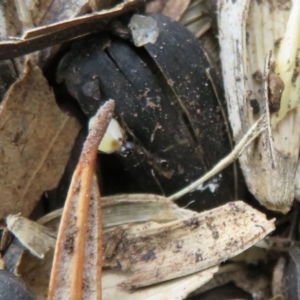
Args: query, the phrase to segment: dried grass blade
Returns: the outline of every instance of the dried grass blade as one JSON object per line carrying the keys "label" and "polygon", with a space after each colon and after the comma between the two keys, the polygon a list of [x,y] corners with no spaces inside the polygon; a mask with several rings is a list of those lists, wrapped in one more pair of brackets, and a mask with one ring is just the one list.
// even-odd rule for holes
{"label": "dried grass blade", "polygon": [[151,223],[119,226],[114,229],[104,233],[103,238],[105,247],[103,255],[105,266],[120,269],[131,276],[124,281],[120,285],[128,289],[133,289],[150,285],[195,273],[216,265],[244,251],[262,239],[274,229],[274,220],[267,220],[264,215],[241,201],[236,201],[182,220],[177,220],[163,224]]}
{"label": "dried grass blade", "polygon": [[197,180],[185,188],[166,198],[171,201],[175,201],[186,194],[193,191],[197,189],[199,185],[203,183],[217,174],[225,168],[236,160],[243,152],[266,128],[266,116],[262,115],[252,126],[243,137],[230,153],[216,164],[213,168]]}
{"label": "dried grass blade", "polygon": [[[110,121],[114,107],[114,101],[110,100],[103,105],[97,113],[95,123],[92,127],[85,143],[77,166],[72,179],[65,205],[59,230],[58,235],[50,281],[48,299],[82,299],[89,289],[95,289],[93,295],[89,295],[89,299],[101,299],[101,286],[92,286],[88,283],[91,278],[86,276],[85,268],[88,268],[90,273],[93,273],[91,268],[93,268],[100,283],[102,263],[95,264],[96,257],[89,257],[89,248],[91,235],[95,233],[99,236],[101,233],[100,227],[103,221],[98,219],[101,214],[100,209],[101,205],[96,203],[100,198],[94,175],[94,168],[99,144],[103,136]],[[100,238],[96,238],[98,243],[97,256],[101,261],[102,255],[101,251],[102,247]],[[86,261],[93,259],[94,265],[86,264]],[[95,232],[94,226],[99,229]],[[94,208],[97,204],[97,209]]]}
{"label": "dried grass blade", "polygon": [[[104,229],[119,225],[146,222],[151,222],[163,223],[180,219],[191,217],[197,213],[190,210],[178,207],[175,203],[162,196],[151,194],[122,194],[118,195],[102,197],[101,199],[103,226]],[[60,219],[62,214],[63,209],[61,208],[50,213],[40,219],[39,223],[43,225],[54,219]]]}

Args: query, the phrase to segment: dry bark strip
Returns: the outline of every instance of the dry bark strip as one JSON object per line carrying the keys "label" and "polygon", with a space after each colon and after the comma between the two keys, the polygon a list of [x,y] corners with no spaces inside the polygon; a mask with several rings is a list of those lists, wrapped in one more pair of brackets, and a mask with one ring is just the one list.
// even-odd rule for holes
{"label": "dry bark strip", "polygon": [[90,131],[86,141],[84,145],[80,159],[73,176],[66,201],[58,234],[49,288],[48,299],[75,299],[101,299],[101,285],[102,259],[102,225],[100,197],[96,177],[94,174],[95,163],[99,144],[111,119],[114,107],[114,101],[110,100],[104,104],[96,114],[96,120]]}

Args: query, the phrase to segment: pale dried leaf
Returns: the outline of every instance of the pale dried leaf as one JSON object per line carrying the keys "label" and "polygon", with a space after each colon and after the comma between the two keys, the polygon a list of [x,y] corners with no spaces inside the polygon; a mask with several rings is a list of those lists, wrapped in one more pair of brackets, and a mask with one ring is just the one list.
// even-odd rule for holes
{"label": "pale dried leaf", "polygon": [[[254,73],[259,70],[263,72],[265,58],[271,49],[273,53],[272,61],[276,58],[277,48],[277,43],[284,33],[289,14],[291,1],[263,1],[259,2],[247,0],[239,1],[222,1],[218,2],[219,43],[220,41],[222,67],[229,117],[235,141],[239,141],[259,116],[264,113],[265,98],[262,92],[262,82],[255,79]],[[285,213],[289,210],[294,199],[295,179],[295,174],[298,162],[300,111],[294,110],[273,130],[274,148],[274,159],[271,159],[268,145],[270,144],[269,133],[265,132],[256,144],[252,144],[240,157],[240,163],[249,189],[261,203],[270,209]],[[260,113],[254,113],[250,104],[254,98],[260,107]],[[264,174],[264,176],[257,176],[257,174]],[[272,118],[277,115],[273,113]]]}
{"label": "pale dried leaf", "polygon": [[[162,196],[147,194],[123,194],[121,195],[117,195],[104,197],[101,199],[103,218],[103,227],[108,228],[113,226],[127,224],[127,223],[148,222],[155,222],[162,223],[194,216],[196,213],[187,209],[181,208],[179,207],[173,202]],[[61,216],[63,208],[48,214],[39,220],[39,224],[49,224],[51,220],[51,227],[56,228]]]}
{"label": "pale dried leaf", "polygon": [[170,222],[166,224],[154,224],[150,223],[130,226],[120,226],[104,234],[104,265],[120,268],[124,271],[130,271],[132,275],[130,279],[123,282],[122,285],[127,288],[135,288],[145,286],[201,271],[237,255],[259,241],[274,229],[273,221],[266,220],[265,215],[259,212],[242,202],[237,201],[183,220]]}
{"label": "pale dried leaf", "polygon": [[[124,267],[126,263],[131,272],[112,270],[103,274],[103,299],[146,299],[151,295],[159,297],[154,299],[167,299],[165,290],[168,285],[173,286],[174,280],[157,286],[153,286],[139,291],[129,292],[119,285],[129,284],[136,286],[142,283],[133,280],[140,276],[140,281],[145,282],[145,276],[159,274],[156,283],[165,280],[162,276],[165,271],[159,268],[167,269],[172,277],[181,277],[187,274],[196,273],[190,277],[182,277],[177,283],[185,286],[190,293],[206,282],[203,277],[203,273],[197,273],[199,269],[206,269],[209,265],[213,266],[243,251],[261,239],[274,228],[273,221],[267,221],[264,215],[241,202],[234,202],[210,211],[198,214],[187,210],[187,215],[184,221],[170,222],[163,225],[151,222],[144,223],[143,225],[117,226],[115,231],[111,230],[105,236],[115,234],[114,239],[106,239],[105,249],[114,251],[112,246],[118,244],[117,256],[110,260],[110,266],[114,259],[119,259],[120,264]],[[167,201],[162,197],[139,195],[123,195],[107,197],[104,206],[104,216],[107,212],[105,207],[114,209],[118,202],[123,204],[137,201],[136,214],[141,215],[145,208],[139,203],[143,198],[152,203]],[[24,276],[33,280],[25,279],[33,290],[44,294],[48,284],[45,274],[40,277],[37,272],[43,272],[43,268],[37,261],[33,262],[22,261],[29,273],[23,272]],[[60,215],[56,212],[43,219],[42,223],[52,226],[59,221]],[[126,248],[124,242],[124,234],[128,234],[127,238],[132,241],[131,246]],[[163,266],[154,267],[154,271],[149,270],[155,261],[159,263],[159,259]],[[50,271],[51,259],[44,267],[47,275]],[[136,265],[128,263],[131,258],[137,258]],[[163,241],[152,241],[151,236],[163,239]],[[118,223],[122,223],[123,214],[120,214]],[[141,249],[141,241],[145,243],[145,250]],[[180,219],[186,214],[181,213],[176,216]],[[160,213],[154,205],[154,211],[159,215]],[[138,262],[139,255],[145,258]],[[166,209],[174,210],[171,205]],[[153,213],[154,219],[160,219]],[[160,244],[154,250],[156,242]],[[142,253],[135,256],[140,249]],[[179,260],[177,256],[185,256]],[[194,217],[187,217],[192,213]],[[152,283],[154,278],[149,278]],[[187,294],[182,294],[182,299]],[[161,273],[154,273],[161,270]],[[174,265],[174,269],[169,268]],[[174,290],[170,288],[166,291]],[[106,256],[106,264],[108,260]]]}
{"label": "pale dried leaf", "polygon": [[[212,267],[204,271],[167,282],[158,285],[135,291],[135,292],[125,290],[117,286],[129,276],[124,273],[110,270],[104,270],[102,278],[102,287],[103,300],[125,299],[132,300],[150,300],[185,299],[188,294],[200,287],[211,279],[213,275],[218,269],[218,267]],[[22,278],[24,281],[36,295],[38,300],[47,299],[47,293],[53,257],[53,252],[48,252],[43,260],[40,260],[27,254],[23,257],[20,269]]]}
{"label": "pale dried leaf", "polygon": [[41,71],[37,66],[33,66],[29,63],[23,76],[15,83],[10,88],[0,107],[0,153],[1,167],[0,171],[1,207],[0,218],[4,218],[8,215],[21,212],[23,216],[28,216],[40,198],[43,192],[56,187],[63,172],[76,137],[79,131],[80,126],[77,120],[59,109],[55,101],[55,97]]}
{"label": "pale dried leaf", "polygon": [[102,201],[103,213],[103,224],[104,228],[128,223],[145,222],[151,221],[160,223],[191,217],[197,213],[181,208],[174,204],[173,202],[162,196],[147,194],[129,194],[127,195],[119,195],[107,197],[103,197]]}
{"label": "pale dried leaf", "polygon": [[19,215],[9,215],[6,219],[7,227],[10,232],[20,241],[22,245],[34,255],[41,259],[44,258],[45,253],[49,251],[51,248],[54,249],[56,242],[56,234],[52,231],[46,227],[39,224],[23,217]]}
{"label": "pale dried leaf", "polygon": [[210,280],[211,280],[214,274],[218,269],[218,267],[213,267],[208,269],[194,274],[170,281],[162,283],[157,285],[134,291],[134,292],[123,289],[117,286],[130,276],[123,273],[108,270],[104,271],[102,279],[103,293],[103,300],[112,300],[116,299],[129,300],[159,300],[178,299],[176,300],[184,299],[192,292]]}

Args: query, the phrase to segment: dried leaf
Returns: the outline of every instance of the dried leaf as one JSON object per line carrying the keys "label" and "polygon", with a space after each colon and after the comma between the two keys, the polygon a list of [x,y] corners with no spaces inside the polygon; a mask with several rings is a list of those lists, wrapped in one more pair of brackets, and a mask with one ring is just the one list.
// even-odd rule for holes
{"label": "dried leaf", "polygon": [[[106,228],[130,223],[151,222],[149,221],[162,223],[194,216],[196,213],[187,209],[181,208],[179,207],[170,200],[162,196],[147,194],[124,194],[122,195],[108,196],[101,199],[103,218],[103,227]],[[39,220],[39,224],[49,224],[50,221],[54,223],[54,228],[56,227],[55,223],[57,223],[61,216],[63,209],[60,209],[48,214]]]}
{"label": "dried leaf", "polygon": [[4,218],[9,214],[15,214],[21,212],[23,216],[28,216],[40,198],[41,194],[46,190],[53,189],[57,185],[66,165],[72,147],[80,128],[78,121],[67,114],[60,111],[56,104],[54,94],[50,89],[47,82],[39,68],[28,63],[24,75],[12,85],[1,105],[0,110],[0,152],[1,168],[0,172],[1,206],[0,218]]}
{"label": "dried leaf", "polygon": [[132,276],[121,284],[126,288],[135,288],[149,285],[197,272],[218,264],[240,253],[259,241],[275,228],[273,222],[266,220],[266,216],[240,201],[236,201],[200,214],[194,217],[162,224],[149,223],[130,226],[120,226],[105,233],[103,238],[105,247],[104,254],[104,265],[120,268],[124,271],[130,271]]}
{"label": "dried leaf", "polygon": [[[181,270],[179,277],[192,273],[191,264],[197,264],[196,257],[202,266],[210,262],[213,265],[241,252],[258,241],[274,228],[273,221],[267,221],[263,215],[242,202],[235,202],[216,209],[199,214],[179,207],[177,213],[172,205],[160,206],[165,210],[164,214],[176,217],[180,220],[184,217],[184,221],[171,222],[165,223],[163,225],[151,222],[147,222],[142,225],[120,226],[115,227],[115,231],[111,229],[104,236],[112,235],[114,231],[117,238],[122,240],[123,234],[129,233],[128,238],[132,240],[131,248],[125,248],[123,243],[118,243],[117,239],[107,239],[105,244],[106,254],[108,249],[115,250],[111,247],[118,244],[118,253],[127,257],[138,258],[135,254],[140,248],[140,241],[145,241],[145,247],[153,248],[151,236],[157,237],[160,233],[163,240],[160,244],[167,249],[171,243],[168,253],[161,253],[166,255],[162,261],[162,268],[167,267],[165,261],[173,265],[178,263],[179,268],[173,270],[167,269],[173,274]],[[122,270],[106,270],[103,274],[103,299],[146,299],[151,296],[156,297],[151,299],[164,299],[168,290],[168,297],[172,287],[184,285],[187,293],[192,291],[201,286],[208,280],[206,271],[185,277],[155,286],[133,292],[122,288],[120,286],[145,272],[145,277],[150,272],[147,266],[158,260],[161,249],[154,249],[153,253],[149,250],[143,259],[149,258],[148,262],[144,261],[138,262],[132,269],[133,273]],[[105,214],[117,213],[121,204],[121,213],[115,223],[123,223],[126,202],[130,207],[128,211],[135,211],[137,216],[135,220],[143,220],[143,213],[151,215],[153,219],[165,222],[165,218],[160,219],[159,205],[169,202],[162,197],[151,195],[124,195],[107,197],[103,204],[104,212],[104,218],[109,219]],[[47,261],[43,267],[38,261],[33,262],[27,258],[22,262],[24,278],[31,288],[40,295],[45,292],[48,283],[46,279],[50,269],[51,260],[46,254]],[[39,221],[52,227],[60,218],[59,211],[55,211]],[[177,254],[185,251],[184,262],[178,260]],[[141,205],[144,198],[149,203],[145,206]],[[136,234],[136,238],[131,239],[130,234]],[[203,250],[202,263],[200,261],[202,249]],[[124,259],[119,261],[124,266]],[[129,222],[125,215],[125,223]],[[180,242],[176,234],[180,234]],[[205,259],[205,252],[207,252],[207,259]],[[151,254],[157,255],[154,259]],[[185,294],[178,298],[183,299]],[[136,268],[139,263],[141,268]],[[145,230],[138,230],[145,227]],[[141,280],[146,279],[141,276]],[[217,257],[218,253],[222,256]],[[149,213],[152,208],[153,212]],[[215,239],[218,234],[219,238]]]}
{"label": "dried leaf", "polygon": [[[242,1],[218,1],[219,40],[221,49],[221,57],[225,91],[227,100],[229,117],[235,141],[238,142],[249,128],[265,110],[270,111],[266,102],[269,94],[273,95],[271,78],[284,79],[285,85],[282,96],[279,92],[277,102],[281,100],[280,110],[275,112],[270,109],[272,129],[264,133],[255,145],[251,145],[240,157],[240,163],[249,189],[259,201],[269,209],[280,211],[285,213],[289,210],[294,199],[295,181],[295,174],[298,163],[298,157],[300,141],[300,109],[294,108],[283,117],[282,109],[285,113],[299,101],[298,92],[300,84],[297,67],[299,56],[299,45],[293,45],[288,43],[296,42],[299,37],[299,25],[289,26],[290,20],[299,22],[300,9],[296,1],[256,1],[244,0]],[[283,67],[284,71],[276,74],[276,68],[266,74],[265,59],[271,50],[272,52],[271,63]],[[281,51],[279,46],[281,38],[287,35],[285,44],[294,54],[282,60],[280,54],[287,55],[290,51]],[[280,19],[281,26],[277,26]],[[264,176],[257,176],[257,174],[264,174]],[[295,8],[293,14],[291,8]],[[289,81],[285,79],[290,76]]]}
{"label": "dried leaf", "polygon": [[188,295],[190,293],[207,282],[212,279],[213,275],[218,269],[218,267],[212,267],[201,272],[170,281],[157,285],[135,291],[134,292],[118,288],[118,284],[127,279],[129,276],[123,273],[106,270],[103,274],[102,280],[103,290],[103,300],[112,300],[116,299],[129,300],[146,300],[181,299],[185,299]]}
{"label": "dried leaf", "polygon": [[[184,218],[195,215],[195,213],[186,209],[180,208],[170,201],[163,197],[154,195],[143,195],[121,195],[106,197],[102,199],[103,211],[103,218],[107,220],[112,216],[117,224],[128,223],[131,216],[133,221],[139,222],[151,219],[157,221],[165,222],[171,220]],[[172,287],[173,294],[178,296],[178,299],[184,299],[186,295],[208,281],[216,271],[218,267],[215,267],[200,273],[162,284],[162,285],[139,291],[133,294],[117,287],[118,282],[129,276],[123,273],[117,273],[110,271],[104,272],[102,281],[103,283],[103,299],[115,299],[118,294],[123,300],[125,296],[129,299],[163,299],[167,295]],[[43,262],[32,257],[25,256],[20,269],[24,280],[36,294],[39,299],[46,299],[46,292],[48,288],[48,280],[52,262],[51,254],[47,253]],[[44,224],[53,228],[60,221],[61,209],[47,215],[38,221],[40,224]],[[157,298],[149,298],[151,296]]]}
{"label": "dried leaf", "polygon": [[77,166],[72,179],[65,205],[59,229],[52,270],[49,288],[48,299],[101,299],[102,251],[102,219],[101,212],[100,195],[97,183],[97,179],[94,173],[98,147],[112,117],[114,106],[114,101],[110,100],[101,107],[96,115],[95,123],[91,127],[89,134],[85,143]]}
{"label": "dried leaf", "polygon": [[103,217],[103,224],[104,228],[128,223],[147,222],[158,222],[160,223],[191,217],[196,214],[195,212],[185,209],[179,207],[169,200],[162,196],[146,194],[131,194],[127,195],[119,195],[107,197],[103,197],[102,201]]}
{"label": "dried leaf", "polygon": [[104,10],[87,15],[77,17],[69,20],[65,20],[48,25],[39,27],[26,31],[20,39],[14,40],[9,40],[0,42],[0,59],[4,59],[17,57],[23,55],[55,45],[86,34],[98,31],[104,27],[110,19],[121,14],[130,9],[143,2],[142,0],[128,0],[118,5],[113,8]]}
{"label": "dried leaf", "polygon": [[6,219],[7,227],[11,233],[15,235],[24,247],[28,250],[34,255],[41,259],[44,258],[45,253],[49,251],[52,247],[54,249],[56,241],[56,234],[47,228],[35,222],[29,220],[23,217],[19,215],[9,215]]}

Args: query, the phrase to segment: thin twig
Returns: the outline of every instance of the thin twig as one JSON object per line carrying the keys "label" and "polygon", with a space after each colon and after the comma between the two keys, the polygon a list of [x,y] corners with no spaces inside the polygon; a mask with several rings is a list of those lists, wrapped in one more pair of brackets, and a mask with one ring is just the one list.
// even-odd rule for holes
{"label": "thin twig", "polygon": [[229,155],[224,158],[214,167],[202,177],[197,180],[181,190],[172,195],[168,197],[168,200],[175,201],[186,194],[193,191],[198,188],[198,186],[207,180],[214,176],[229,165],[236,159],[239,157],[246,147],[247,147],[266,129],[265,114],[258,120],[254,124],[235,147]]}

